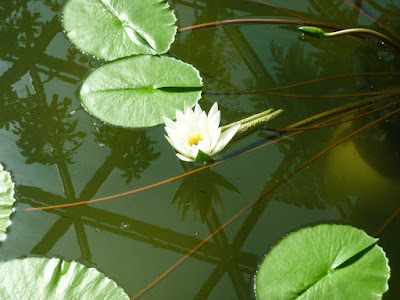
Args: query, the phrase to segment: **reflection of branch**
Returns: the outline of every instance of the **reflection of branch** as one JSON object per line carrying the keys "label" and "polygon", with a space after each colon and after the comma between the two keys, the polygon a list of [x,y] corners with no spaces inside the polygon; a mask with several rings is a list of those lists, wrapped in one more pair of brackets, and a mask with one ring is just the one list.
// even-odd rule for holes
{"label": "reflection of branch", "polygon": [[45,255],[49,253],[54,246],[67,232],[71,225],[71,219],[60,217],[34,247],[31,251],[32,254]]}
{"label": "reflection of branch", "polygon": [[82,191],[79,197],[81,199],[91,199],[98,191],[113,171],[115,168],[115,159],[118,159],[118,157],[115,157],[114,150],[105,160],[103,164],[99,167],[85,186]]}
{"label": "reflection of branch", "polygon": [[340,0],[344,3],[355,10],[356,11],[357,11],[379,26],[384,29],[388,32],[392,34],[394,36],[399,40],[400,40],[400,36],[394,32],[389,28],[384,25],[368,14],[358,5],[354,3],[353,3],[349,0]]}
{"label": "reflection of branch", "polygon": [[[245,281],[243,277],[241,272],[240,272],[235,264],[229,264],[231,257],[230,253],[227,250],[225,254],[222,258],[222,261],[218,264],[225,265],[230,278],[237,293],[238,299],[246,299],[248,292],[247,288],[243,285]],[[207,223],[210,233],[214,232],[220,228],[221,224],[213,208],[208,219],[207,217]],[[222,248],[228,247],[231,248],[229,244],[228,239],[224,231],[221,231],[218,235],[214,237],[215,242]],[[239,247],[235,249],[240,249]]]}
{"label": "reflection of branch", "polygon": [[264,5],[268,6],[272,8],[280,11],[293,16],[300,19],[307,21],[312,21],[300,15],[296,14],[289,10],[284,9],[270,4],[260,0],[254,0],[257,2]]}
{"label": "reflection of branch", "polygon": [[[85,205],[79,211],[79,215],[83,223],[89,226],[100,228],[102,230],[109,231],[119,235],[128,237],[138,241],[148,243],[156,247],[174,251],[179,248],[178,253],[186,253],[190,249],[201,242],[202,240],[192,236],[180,233],[141,221]],[[258,257],[255,255],[241,251],[231,246],[223,249],[212,243],[207,243],[200,253],[204,256],[219,258],[224,257],[227,251],[233,255],[240,257],[239,263],[245,267],[252,266],[257,263]],[[39,202],[33,199],[40,199],[40,204],[61,203],[65,202],[64,198],[43,191],[37,188],[23,186],[19,186],[18,191],[22,196],[21,202],[29,204],[32,206],[37,206]],[[131,226],[126,230],[120,231],[121,221]],[[50,211],[64,218],[66,213],[58,210]],[[65,218],[71,223],[73,219]],[[30,195],[30,199],[27,199],[26,195]]]}
{"label": "reflection of branch", "polygon": [[2,86],[9,86],[13,84],[15,80],[15,78],[19,78],[26,73],[29,66],[35,63],[38,56],[41,56],[55,36],[59,31],[60,24],[59,23],[59,17],[60,16],[56,15],[47,23],[43,26],[41,35],[37,38],[35,44],[34,48],[26,48],[21,56],[20,56],[18,61],[8,70],[3,74],[1,78],[2,82]]}
{"label": "reflection of branch", "polygon": [[249,204],[236,214],[219,228],[215,231],[209,236],[201,243],[191,250],[187,255],[183,257],[163,273],[134,296],[130,299],[137,299],[145,294],[177,268],[190,257],[205,245],[205,243],[212,239],[222,231],[228,226],[235,221],[247,211],[258,203],[262,199],[278,188],[281,185],[296,174],[305,168],[310,164],[322,156],[354,136],[375,125],[398,113],[400,113],[400,109],[398,109],[366,125],[350,134],[333,145],[327,148],[306,162],[301,165],[296,169],[292,172],[286,175],[279,181],[264,192],[255,200]]}
{"label": "reflection of branch", "polygon": [[[130,195],[154,188],[169,183],[176,181],[191,175],[195,174],[240,157],[261,149],[289,138],[292,136],[302,132],[303,131],[298,131],[290,135],[280,137],[276,139],[250,149],[232,157],[218,161],[213,164],[207,165],[165,180],[136,189],[122,193],[97,199],[65,204],[51,205],[53,206],[36,207],[25,209],[25,211],[52,210],[55,209],[60,209],[80,206],[114,199]],[[336,108],[323,113],[318,114],[307,119],[288,126],[287,128],[294,128],[316,121],[320,120],[329,116],[337,114],[344,111],[348,111],[354,108],[356,108],[375,101],[379,101],[382,97],[373,97],[353,104],[346,105],[342,107]],[[384,96],[388,97],[394,95],[399,92],[394,90]],[[325,122],[331,121],[329,120]]]}
{"label": "reflection of branch", "polygon": [[224,32],[238,52],[241,58],[246,65],[257,81],[263,82],[267,81],[274,82],[273,78],[266,68],[264,64],[261,60],[239,28],[233,27],[226,28],[222,27]]}
{"label": "reflection of branch", "polygon": [[80,246],[81,254],[81,259],[85,260],[86,261],[90,261],[91,257],[92,257],[87,237],[83,223],[81,218],[77,218],[79,219],[73,221],[74,227],[76,232],[79,248]]}

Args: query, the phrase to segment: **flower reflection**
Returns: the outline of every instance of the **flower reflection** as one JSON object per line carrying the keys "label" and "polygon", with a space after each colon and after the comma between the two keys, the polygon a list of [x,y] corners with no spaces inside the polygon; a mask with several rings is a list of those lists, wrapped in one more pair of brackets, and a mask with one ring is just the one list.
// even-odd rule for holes
{"label": "flower reflection", "polygon": [[224,210],[220,190],[221,186],[231,191],[239,193],[239,190],[223,176],[209,169],[196,174],[192,176],[188,176],[183,178],[179,186],[175,191],[172,199],[171,204],[176,204],[178,209],[182,211],[182,221],[186,218],[189,212],[192,211],[195,220],[200,220],[204,223],[210,216],[214,209],[214,205],[220,214],[224,214]]}

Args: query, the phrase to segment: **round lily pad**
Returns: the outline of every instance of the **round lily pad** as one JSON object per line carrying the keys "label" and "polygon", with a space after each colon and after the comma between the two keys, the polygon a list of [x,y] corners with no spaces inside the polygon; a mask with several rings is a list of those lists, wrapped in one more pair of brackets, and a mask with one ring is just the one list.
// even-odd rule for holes
{"label": "round lily pad", "polygon": [[141,55],[122,59],[105,64],[90,74],[84,82],[80,91],[81,100],[86,110],[98,118],[108,123],[125,127],[148,127],[163,123],[163,116],[174,119],[176,110],[183,110],[185,105],[193,107],[201,97],[202,80],[197,70],[191,65],[170,57],[163,56]]}
{"label": "round lily pad", "polygon": [[319,226],[305,228],[290,234],[279,242],[266,256],[260,267],[256,276],[256,292],[258,300],[273,299],[380,299],[383,293],[388,290],[388,281],[390,274],[390,270],[386,256],[381,247],[376,244],[377,240],[369,236],[363,231],[348,225],[317,225]]}
{"label": "round lily pad", "polygon": [[68,38],[81,50],[102,59],[111,60],[136,54],[159,54],[167,52],[174,39],[177,29],[175,24],[176,18],[168,3],[163,0],[69,0],[65,5],[63,11],[63,24]]}

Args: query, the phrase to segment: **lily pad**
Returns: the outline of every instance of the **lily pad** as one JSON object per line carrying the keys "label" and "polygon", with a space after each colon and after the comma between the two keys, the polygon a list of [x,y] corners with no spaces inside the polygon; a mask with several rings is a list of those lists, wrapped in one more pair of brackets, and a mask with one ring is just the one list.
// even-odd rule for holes
{"label": "lily pad", "polygon": [[10,223],[10,216],[12,212],[14,201],[15,203],[14,194],[14,184],[11,179],[10,173],[3,170],[3,167],[0,163],[0,240],[4,240],[6,230]]}
{"label": "lily pad", "polygon": [[125,127],[148,127],[163,123],[163,116],[174,119],[176,110],[183,110],[185,104],[190,107],[194,106],[201,97],[202,80],[198,71],[192,66],[174,58],[163,56],[141,55],[122,59],[105,64],[97,69],[88,76],[81,87],[80,94],[83,105],[91,114],[108,123]]}
{"label": "lily pad", "polygon": [[39,299],[43,300],[64,299],[105,299],[112,300],[129,299],[128,295],[117,284],[95,269],[87,267],[77,262],[66,262],[57,258],[26,258],[0,262],[0,291],[1,299]]}
{"label": "lily pad", "polygon": [[278,243],[267,255],[261,265],[256,276],[256,291],[258,300],[271,299],[380,299],[383,293],[388,290],[388,281],[390,274],[390,269],[384,251],[376,244],[377,240],[369,236],[363,231],[347,225],[318,225],[318,226],[306,228],[290,234]]}
{"label": "lily pad", "polygon": [[111,60],[136,54],[159,54],[167,52],[174,39],[177,29],[175,24],[176,18],[172,10],[166,2],[162,0],[70,0],[64,5],[63,16],[63,24],[68,38],[81,50],[102,59]]}

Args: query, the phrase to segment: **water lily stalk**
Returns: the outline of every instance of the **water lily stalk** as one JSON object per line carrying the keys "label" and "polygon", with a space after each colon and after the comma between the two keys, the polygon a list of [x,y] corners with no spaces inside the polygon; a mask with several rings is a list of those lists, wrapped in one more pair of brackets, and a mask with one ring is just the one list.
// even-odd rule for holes
{"label": "water lily stalk", "polygon": [[298,28],[301,31],[305,34],[318,39],[325,38],[332,38],[347,35],[353,35],[357,36],[362,35],[370,36],[378,39],[385,43],[394,47],[400,50],[400,45],[385,35],[376,31],[370,29],[364,28],[353,28],[336,31],[327,33],[319,27],[309,26],[303,26]]}
{"label": "water lily stalk", "polygon": [[256,130],[262,127],[277,116],[281,114],[284,110],[281,109],[277,110],[269,109],[265,111],[254,115],[236,122],[226,125],[221,128],[221,132],[222,132],[240,124],[240,126],[236,133],[232,139],[232,140],[236,140],[247,135]]}

